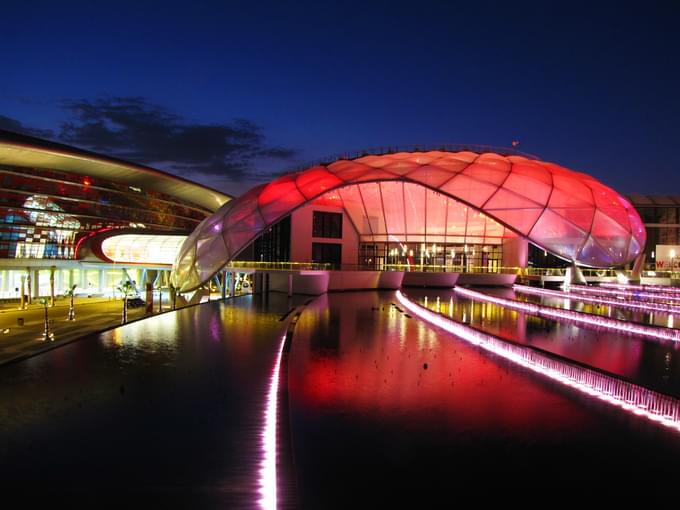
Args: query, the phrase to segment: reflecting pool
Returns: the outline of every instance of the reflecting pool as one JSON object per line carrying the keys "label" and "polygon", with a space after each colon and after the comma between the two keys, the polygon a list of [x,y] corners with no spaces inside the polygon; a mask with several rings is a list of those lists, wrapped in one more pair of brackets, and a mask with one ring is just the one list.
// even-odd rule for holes
{"label": "reflecting pool", "polygon": [[[452,289],[407,289],[407,295],[432,309],[438,309],[446,315],[507,339],[540,348],[615,374],[656,390],[680,397],[680,343],[667,340],[646,339],[599,328],[582,326],[566,321],[556,321],[507,309],[498,305],[458,296]],[[512,299],[515,295],[511,289],[491,288],[478,288],[477,291]],[[532,301],[552,306],[552,298],[544,302],[537,300]]]}
{"label": "reflecting pool", "polygon": [[[395,504],[429,507],[442,500],[455,501],[461,496],[485,497],[485,487],[515,487],[519,492],[507,492],[508,499],[519,500],[522,490],[536,484],[554,488],[569,484],[567,499],[583,496],[602,475],[643,480],[652,465],[656,475],[664,476],[673,471],[680,449],[680,437],[580,395],[492,356],[397,309],[393,293],[356,293],[323,295],[308,306],[298,321],[289,364],[290,417],[300,498],[304,508],[382,507]],[[516,332],[517,325],[507,326],[506,333]],[[455,307],[455,314],[462,314],[465,305]]]}
{"label": "reflecting pool", "polygon": [[[84,339],[27,360],[0,367],[0,479],[5,493],[48,496],[50,502],[94,506],[182,508],[256,508],[259,498],[263,418],[270,377],[290,308],[308,302],[300,314],[280,382],[278,449],[280,501],[307,509],[342,508],[428,508],[466,503],[472,495],[480,504],[490,487],[515,488],[503,493],[507,500],[521,500],[531,487],[559,489],[560,501],[586,497],[597,480],[618,478],[630,489],[648,490],[652,482],[672,479],[680,454],[680,436],[576,393],[486,353],[399,310],[394,292],[343,292],[314,298],[252,295],[179,310]],[[655,352],[626,338],[583,337],[575,340],[573,326],[533,321],[516,313],[457,300],[449,291],[408,291],[414,298],[452,302],[452,315],[526,343],[580,355],[625,373],[654,369]]]}
{"label": "reflecting pool", "polygon": [[257,500],[263,403],[276,350],[284,323],[279,320],[292,304],[285,296],[273,294],[267,299],[249,296],[187,308],[157,316],[84,339],[21,362],[0,367],[0,481],[23,493],[39,487],[41,494],[61,495],[69,491],[76,502],[91,497],[95,503],[118,501],[136,507],[142,503],[163,506],[201,508],[253,508]]}

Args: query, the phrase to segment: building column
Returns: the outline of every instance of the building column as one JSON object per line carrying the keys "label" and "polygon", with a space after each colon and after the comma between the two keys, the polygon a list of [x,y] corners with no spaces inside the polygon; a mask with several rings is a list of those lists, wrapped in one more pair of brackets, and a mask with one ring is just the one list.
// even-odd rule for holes
{"label": "building column", "polygon": [[40,287],[39,276],[40,270],[36,268],[33,272],[33,297],[37,299],[40,295]]}
{"label": "building column", "polygon": [[7,293],[9,290],[9,281],[8,283],[9,275],[9,271],[3,269],[2,274],[2,289],[1,289],[3,293]]}
{"label": "building column", "polygon": [[61,269],[57,271],[56,276],[56,290],[57,294],[62,294],[65,290],[64,285],[63,270]]}
{"label": "building column", "polygon": [[80,284],[79,286],[87,292],[88,286],[87,275],[87,271],[82,266],[80,269]]}
{"label": "building column", "polygon": [[25,293],[27,297],[29,306],[31,303],[32,305],[32,278],[31,271],[30,267],[26,267],[26,289]]}
{"label": "building column", "polygon": [[49,280],[50,288],[50,305],[52,308],[55,304],[55,271],[56,267],[54,266],[50,266]]}
{"label": "building column", "polygon": [[231,272],[229,273],[230,279],[230,296],[233,297],[234,297],[235,293],[235,272]]}
{"label": "building column", "polygon": [[221,274],[222,276],[221,296],[223,300],[226,299],[227,291],[227,272],[223,270]]}
{"label": "building column", "polygon": [[145,292],[146,308],[146,313],[149,314],[153,313],[153,283],[149,281],[144,283]]}
{"label": "building column", "polygon": [[20,299],[20,309],[24,309],[26,305],[25,294],[26,296],[25,289],[25,285],[27,276],[25,275],[21,275]]}
{"label": "building column", "polygon": [[106,273],[104,269],[100,269],[99,271],[98,278],[99,291],[100,293],[104,293],[105,292],[106,282]]}
{"label": "building column", "polygon": [[148,269],[142,269],[140,278],[139,283],[140,285],[145,287],[147,280],[147,275],[148,277],[147,270]]}

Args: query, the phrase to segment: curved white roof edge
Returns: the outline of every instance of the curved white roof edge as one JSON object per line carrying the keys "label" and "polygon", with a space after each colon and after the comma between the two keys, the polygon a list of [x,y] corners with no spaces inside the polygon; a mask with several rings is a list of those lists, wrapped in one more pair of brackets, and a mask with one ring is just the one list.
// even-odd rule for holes
{"label": "curved white roof edge", "polygon": [[170,195],[199,206],[211,212],[215,211],[232,198],[224,193],[202,185],[156,169],[97,154],[61,144],[0,130],[0,163],[14,166],[43,168],[66,171],[96,177]]}

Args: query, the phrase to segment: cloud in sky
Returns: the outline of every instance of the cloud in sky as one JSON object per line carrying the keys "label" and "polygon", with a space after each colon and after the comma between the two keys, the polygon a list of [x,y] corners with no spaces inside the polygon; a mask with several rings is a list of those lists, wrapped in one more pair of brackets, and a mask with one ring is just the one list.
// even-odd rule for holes
{"label": "cloud in sky", "polygon": [[32,128],[21,123],[21,122],[6,116],[0,115],[0,129],[3,129],[31,136],[45,138],[54,138],[55,136],[54,131],[47,129],[40,129]]}
{"label": "cloud in sky", "polygon": [[187,175],[198,174],[234,181],[259,180],[268,177],[254,167],[258,161],[267,160],[289,161],[297,154],[294,150],[269,145],[260,127],[247,119],[235,119],[230,122],[206,124],[190,121],[143,97],[112,97],[108,98],[65,100],[61,105],[69,115],[57,132],[43,129],[34,129],[8,117],[0,116],[0,128],[39,137],[48,138],[79,147],[143,164],[158,166],[177,173]]}

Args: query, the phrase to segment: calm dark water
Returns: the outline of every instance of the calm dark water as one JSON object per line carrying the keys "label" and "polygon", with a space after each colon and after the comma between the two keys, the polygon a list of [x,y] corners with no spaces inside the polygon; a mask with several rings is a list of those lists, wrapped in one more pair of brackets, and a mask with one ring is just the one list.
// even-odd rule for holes
{"label": "calm dark water", "polygon": [[145,505],[195,508],[253,508],[258,498],[257,474],[259,469],[263,404],[283,325],[278,318],[289,309],[287,297],[273,294],[266,302],[250,295],[221,303],[211,303],[155,317],[85,339],[19,363],[0,367],[0,485],[27,494],[52,494],[58,502],[70,492],[69,505],[90,499],[98,505],[114,500],[133,507]]}
{"label": "calm dark water", "polygon": [[[612,476],[626,487],[649,492],[655,484],[674,479],[680,457],[680,436],[579,395],[489,355],[394,309],[394,293],[357,292],[325,295],[311,302],[300,316],[288,361],[288,407],[282,410],[294,463],[296,498],[302,508],[435,508],[470,505],[468,497],[480,504],[498,490],[506,502],[523,501],[539,487],[560,491],[559,501],[580,500]],[[6,497],[18,491],[26,507],[36,498],[47,498],[47,504],[94,508],[254,508],[257,502],[262,413],[272,365],[285,323],[278,320],[293,304],[284,296],[273,294],[267,299],[251,296],[185,309],[96,335],[23,362],[0,367],[0,485]]]}
{"label": "calm dark water", "polygon": [[[465,320],[474,326],[505,338],[543,349],[624,377],[656,390],[680,397],[680,343],[667,340],[654,340],[578,325],[574,323],[555,321],[503,308],[497,305],[461,297],[447,289],[408,289],[408,295],[424,304],[427,297],[427,306],[436,310],[438,297],[440,311],[461,321]],[[476,290],[510,299],[514,298],[513,290],[505,288],[481,288]]]}
{"label": "calm dark water", "polygon": [[388,507],[435,508],[463,505],[463,496],[481,503],[494,492],[506,501],[536,501],[536,487],[553,489],[560,502],[593,496],[594,487],[608,479],[636,481],[620,490],[647,490],[675,472],[680,455],[680,437],[570,391],[484,353],[454,337],[398,312],[390,303],[395,300],[393,293],[344,293],[321,296],[303,312],[297,327],[289,364],[289,390],[292,436],[300,498],[305,508],[384,508]]}

